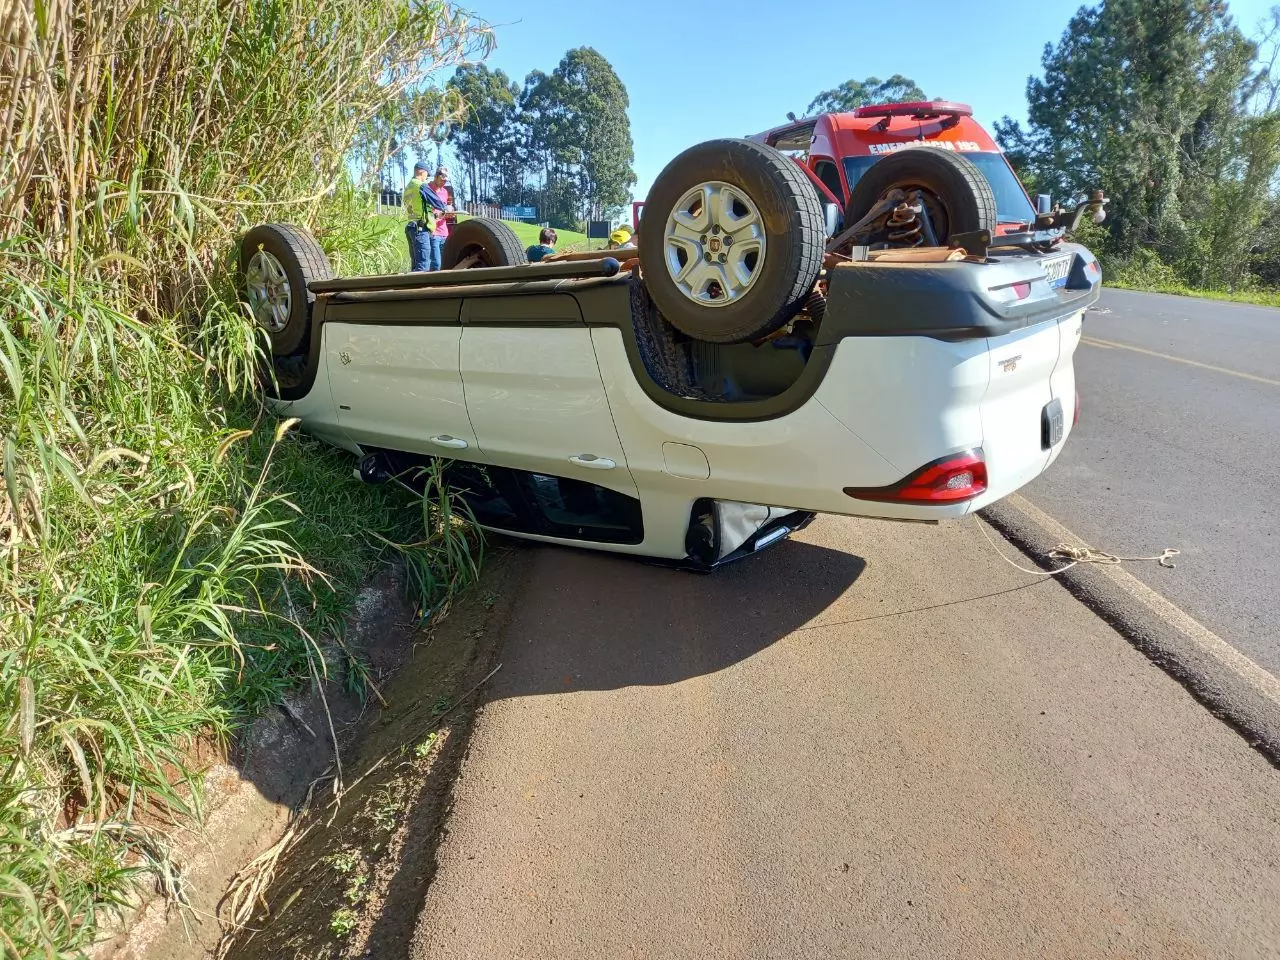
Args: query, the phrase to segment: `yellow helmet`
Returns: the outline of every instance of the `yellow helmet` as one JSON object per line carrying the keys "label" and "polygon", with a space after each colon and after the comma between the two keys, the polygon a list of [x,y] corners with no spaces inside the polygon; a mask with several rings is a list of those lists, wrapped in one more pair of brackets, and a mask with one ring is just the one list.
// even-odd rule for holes
{"label": "yellow helmet", "polygon": [[610,242],[614,243],[620,246],[626,245],[632,235],[630,230],[625,226],[620,226],[611,233],[609,237]]}

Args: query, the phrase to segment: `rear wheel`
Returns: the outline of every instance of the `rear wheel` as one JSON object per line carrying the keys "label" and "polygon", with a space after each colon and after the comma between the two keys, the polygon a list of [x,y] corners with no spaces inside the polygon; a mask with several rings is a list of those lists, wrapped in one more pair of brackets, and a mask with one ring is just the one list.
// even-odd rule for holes
{"label": "rear wheel", "polygon": [[989,183],[975,164],[963,155],[930,146],[921,145],[908,147],[884,157],[870,166],[853,189],[845,213],[844,224],[849,227],[868,214],[883,195],[894,189],[910,192],[918,189],[938,244],[946,247],[951,236],[981,230],[993,232],[998,222],[996,201]]}
{"label": "rear wheel", "polygon": [[452,227],[443,247],[441,259],[443,269],[453,269],[461,267],[491,267],[510,266],[528,263],[524,249],[512,228],[502,221],[478,217],[461,221]]}
{"label": "rear wheel", "polygon": [[304,229],[286,224],[265,224],[253,228],[245,236],[241,245],[242,288],[247,305],[254,318],[270,335],[273,355],[279,359],[301,351],[308,338],[312,306],[315,298],[309,289],[310,282],[331,278],[332,272],[328,258],[313,236]]}
{"label": "rear wheel", "polygon": [[811,292],[821,266],[825,236],[822,211],[815,189],[796,165],[779,151],[753,141],[729,139],[702,143],[677,156],[658,177],[644,207],[639,253],[647,291],[666,320],[690,337],[712,343],[731,343],[754,340],[773,332],[790,320]]}

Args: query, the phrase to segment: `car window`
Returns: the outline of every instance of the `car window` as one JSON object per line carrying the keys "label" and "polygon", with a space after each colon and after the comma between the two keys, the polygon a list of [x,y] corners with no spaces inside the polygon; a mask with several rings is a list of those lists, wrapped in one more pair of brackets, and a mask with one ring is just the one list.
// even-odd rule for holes
{"label": "car window", "polygon": [[823,159],[816,162],[814,172],[828,189],[839,199],[842,195],[842,188],[837,167],[832,161]]}
{"label": "car window", "polygon": [[479,465],[461,461],[448,461],[444,474],[451,492],[460,499],[479,524],[496,529],[527,533],[540,532],[531,511],[525,509],[522,494],[510,470]]}
{"label": "car window", "polygon": [[537,511],[551,536],[611,543],[639,543],[643,538],[640,501],[608,488],[576,479],[529,473],[527,477],[527,486]]}
{"label": "car window", "polygon": [[[1000,152],[967,152],[962,154],[974,163],[984,175],[991,186],[997,203],[998,219],[1003,222],[1015,222],[1032,221],[1035,217],[1034,210],[1025,192]],[[881,156],[858,156],[844,158],[845,173],[851,191],[864,173]]]}
{"label": "car window", "polygon": [[640,543],[643,539],[642,511],[639,500],[608,488],[580,480],[506,468],[451,461],[446,469],[446,478],[450,488],[464,503],[481,525],[515,533],[529,533],[558,538],[608,543]]}

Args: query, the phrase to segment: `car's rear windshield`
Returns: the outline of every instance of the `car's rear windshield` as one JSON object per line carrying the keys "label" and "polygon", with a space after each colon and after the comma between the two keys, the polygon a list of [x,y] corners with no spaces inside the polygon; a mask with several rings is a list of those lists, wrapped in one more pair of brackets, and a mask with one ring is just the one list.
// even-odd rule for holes
{"label": "car's rear windshield", "polygon": [[[999,220],[1003,222],[1024,222],[1034,220],[1035,214],[1025,192],[1009,167],[1002,154],[997,152],[965,152],[964,156],[976,164],[987,179],[995,195]],[[857,156],[844,158],[845,173],[851,191],[863,174],[881,156]]]}

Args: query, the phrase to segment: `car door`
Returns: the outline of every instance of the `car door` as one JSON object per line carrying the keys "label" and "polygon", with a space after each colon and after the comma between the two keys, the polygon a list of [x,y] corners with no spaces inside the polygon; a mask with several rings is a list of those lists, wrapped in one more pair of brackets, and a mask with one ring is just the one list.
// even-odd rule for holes
{"label": "car door", "polygon": [[517,470],[578,480],[636,497],[637,493],[609,408],[589,332],[572,297],[551,294],[469,299],[463,304],[460,367],[468,415],[481,450],[492,463]]}
{"label": "car door", "polygon": [[462,329],[459,324],[460,300],[424,299],[364,303],[352,305],[324,326],[327,364],[339,425],[351,439],[363,446],[485,461],[468,420],[458,362]]}

